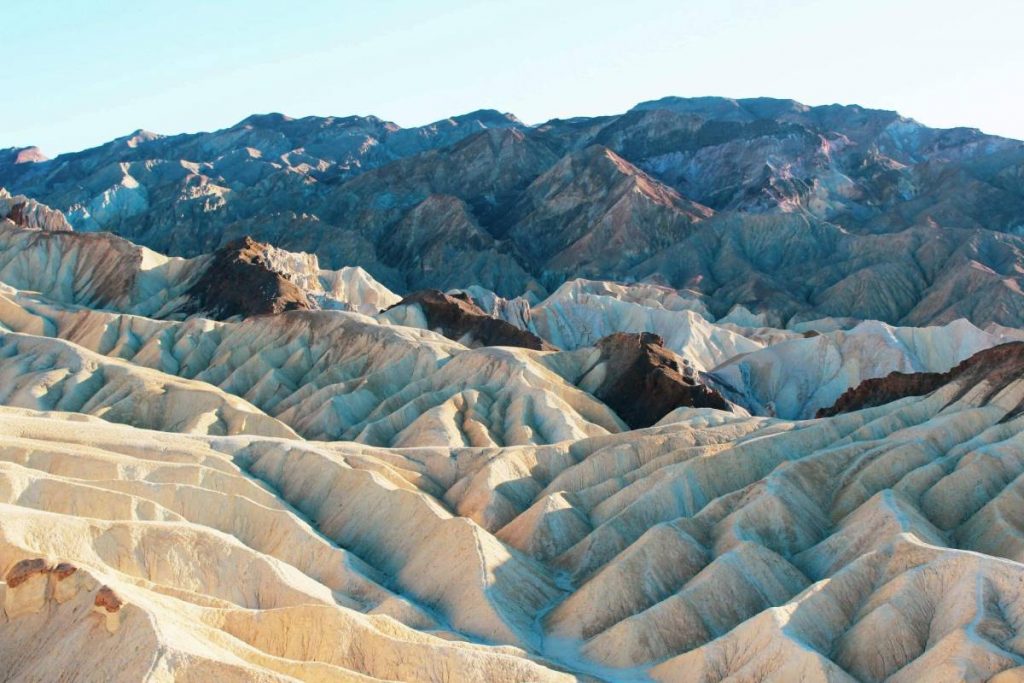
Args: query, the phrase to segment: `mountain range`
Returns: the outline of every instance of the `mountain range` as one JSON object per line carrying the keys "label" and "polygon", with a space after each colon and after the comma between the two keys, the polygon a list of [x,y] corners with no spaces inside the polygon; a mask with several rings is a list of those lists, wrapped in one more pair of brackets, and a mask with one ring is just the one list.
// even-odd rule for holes
{"label": "mountain range", "polygon": [[580,277],[657,283],[696,292],[716,317],[747,310],[775,327],[826,316],[881,320],[894,324],[944,324],[962,316],[979,325],[1024,323],[1021,300],[1024,198],[1024,143],[965,129],[935,130],[892,112],[837,105],[809,107],[787,99],[668,98],[640,104],[622,115],[565,119],[527,126],[512,115],[482,110],[409,130],[374,117],[289,118],[278,114],[253,116],[219,132],[166,136],[140,131],[92,149],[47,160],[34,147],[0,151],[0,185],[63,211],[77,231],[107,230],[168,255],[196,256],[248,235],[289,250],[316,253],[326,267],[361,266],[395,292],[481,286],[508,298],[523,294],[542,298],[568,279]]}

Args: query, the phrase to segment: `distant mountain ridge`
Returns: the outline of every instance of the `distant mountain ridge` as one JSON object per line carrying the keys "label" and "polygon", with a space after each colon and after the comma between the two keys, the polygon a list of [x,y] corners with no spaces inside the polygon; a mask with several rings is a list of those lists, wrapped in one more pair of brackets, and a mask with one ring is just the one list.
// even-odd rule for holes
{"label": "distant mountain ridge", "polygon": [[878,319],[897,324],[945,323],[962,316],[977,324],[1024,326],[1024,143],[965,128],[934,130],[893,112],[838,105],[810,107],[788,99],[667,98],[639,104],[622,115],[564,119],[528,126],[512,115],[485,109],[408,130],[373,116],[289,118],[280,114],[254,115],[225,130],[162,137],[142,130],[101,146],[48,160],[35,148],[0,150],[0,185],[64,211],[77,231],[108,230],[161,252],[188,257],[209,252],[246,235],[292,250],[315,252],[326,267],[362,266],[395,291],[480,285],[506,296],[532,291],[540,297],[571,277],[655,282],[697,291],[715,317],[740,307],[774,326],[826,316]]}

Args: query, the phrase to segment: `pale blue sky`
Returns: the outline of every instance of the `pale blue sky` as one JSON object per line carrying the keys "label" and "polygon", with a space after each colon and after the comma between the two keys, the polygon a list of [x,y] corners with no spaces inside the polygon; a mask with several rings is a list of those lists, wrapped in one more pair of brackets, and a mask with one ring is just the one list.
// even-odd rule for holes
{"label": "pale blue sky", "polygon": [[809,104],[850,103],[897,110],[933,127],[963,125],[1024,139],[1024,0],[519,0],[515,2],[470,2],[466,0],[281,1],[247,0],[194,1],[0,0],[1,53],[5,57],[0,76],[0,147],[36,144],[48,155],[85,148],[141,128],[163,133],[217,129],[255,113],[280,111],[293,116],[374,114],[409,127],[482,107],[510,111],[531,124],[559,116],[619,113],[640,101],[668,95],[787,96]]}

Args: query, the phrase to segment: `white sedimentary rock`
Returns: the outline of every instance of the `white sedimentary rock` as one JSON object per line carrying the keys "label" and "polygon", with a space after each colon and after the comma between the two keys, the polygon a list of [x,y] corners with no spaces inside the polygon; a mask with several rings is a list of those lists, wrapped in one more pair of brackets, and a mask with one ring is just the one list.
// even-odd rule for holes
{"label": "white sedimentary rock", "polygon": [[[345,311],[295,311],[226,322],[145,318],[172,310],[201,260],[169,259],[112,238],[16,228],[0,225],[0,593],[0,678],[16,680],[399,681],[909,681],[1020,680],[1024,669],[1024,343],[988,349],[938,383],[892,384],[889,403],[824,419],[799,420],[679,407],[649,428],[632,430],[589,392],[607,371],[589,347],[554,352],[495,346],[472,349],[419,327],[409,312],[378,318]],[[946,369],[967,355],[1018,334],[956,323],[940,328],[895,328],[873,323],[804,339],[756,329],[757,342],[701,318],[674,290],[589,283],[543,316],[591,326],[562,336],[568,347],[598,330],[653,324],[696,364],[738,353],[718,370],[734,373],[749,403],[807,412],[830,391],[888,369]],[[378,303],[388,296],[354,270],[324,286],[322,272],[302,254],[275,253],[270,257],[305,287],[348,288]]]}
{"label": "white sedimentary rock", "polygon": [[738,354],[759,350],[763,345],[709,322],[707,311],[699,300],[682,297],[676,290],[652,285],[629,285],[581,280],[575,280],[566,283],[547,299],[531,310],[532,325],[539,335],[556,346],[568,350],[591,346],[601,338],[615,332],[652,332],[663,337],[667,348],[686,358],[700,371],[707,370]]}
{"label": "white sedimentary rock", "polygon": [[[25,229],[4,218],[0,210],[0,281],[16,288],[39,292],[56,302],[106,309],[158,318],[180,318],[188,307],[188,292],[212,263],[209,254],[190,259],[169,257],[108,234],[74,234],[52,226],[43,232]],[[269,266],[305,290],[326,308],[337,308],[373,314],[400,299],[360,268],[345,268],[335,271],[321,271],[315,255],[283,251],[270,246],[267,250]],[[5,200],[0,197],[0,208]]]}
{"label": "white sedimentary rock", "polygon": [[965,320],[959,320],[945,326],[921,328],[894,327],[875,321],[864,322],[848,331],[838,330],[810,337],[802,337],[781,341],[761,350],[731,359],[716,367],[710,372],[715,387],[756,414],[798,419],[813,417],[817,410],[831,406],[843,392],[867,379],[885,376],[891,372],[945,372],[978,351],[1009,340],[1021,332],[988,333],[977,328]]}
{"label": "white sedimentary rock", "polygon": [[39,677],[77,663],[93,675],[169,673],[234,678],[357,680],[362,676],[408,680],[568,680],[589,672],[605,678],[712,681],[729,676],[765,680],[956,680],[1017,670],[1024,541],[1015,520],[1022,497],[1023,380],[1008,376],[952,383],[930,395],[824,420],[799,423],[682,408],[654,428],[540,446],[383,448],[254,436],[188,436],[137,429],[75,414],[0,408],[0,614],[0,653],[17,677]]}
{"label": "white sedimentary rock", "polygon": [[64,340],[0,332],[0,404],[36,409],[67,411],[99,416],[106,420],[164,431],[213,435],[244,434],[298,438],[294,431],[241,398],[228,394],[205,382],[178,378],[161,372],[97,354]]}
{"label": "white sedimentary rock", "polygon": [[325,308],[330,308],[334,304],[348,305],[357,312],[372,315],[399,302],[402,298],[377,281],[361,267],[346,267],[338,270],[319,270],[319,281],[324,293],[324,301],[320,304]]}
{"label": "white sedimentary rock", "polygon": [[[350,504],[392,501],[378,511],[392,521],[377,528],[377,552],[397,559],[404,541],[407,553],[470,541],[466,552],[449,555],[456,565],[477,566],[477,573],[448,582],[448,592],[433,587],[448,571],[408,559],[409,573],[396,580],[449,614],[439,622],[422,604],[384,588],[385,575],[318,532],[258,480],[239,471],[239,465],[250,465],[256,473],[271,455],[256,456],[244,441],[209,442],[135,430],[74,416],[18,412],[5,408],[0,423],[4,447],[0,459],[0,585],[0,653],[6,676],[21,679],[109,680],[196,677],[201,680],[573,680],[529,658],[518,648],[474,645],[448,632],[447,618],[492,640],[516,641],[514,604],[546,601],[557,592],[527,560],[495,548],[478,555],[471,523],[456,521],[419,494],[403,494],[366,469],[351,481]],[[314,478],[330,487],[345,486],[343,470],[358,475],[338,455],[292,452],[290,465],[273,476],[273,485],[293,497],[316,463],[324,466]],[[524,566],[518,581],[503,580],[497,588],[517,586],[531,593],[501,598],[483,592],[496,581],[491,573],[510,571],[516,562]],[[432,543],[409,545],[400,530],[414,526],[435,531]],[[322,529],[352,544],[359,532],[323,519]],[[293,448],[272,440],[264,445],[282,456]],[[330,500],[305,498],[304,510]],[[525,579],[533,573],[539,582],[531,588]]]}
{"label": "white sedimentary rock", "polygon": [[[219,396],[234,395],[309,439],[345,438],[376,445],[504,445],[548,443],[619,431],[625,426],[608,407],[549,369],[536,352],[520,349],[483,348],[470,350],[435,333],[408,327],[381,324],[365,315],[336,311],[291,312],[277,316],[257,316],[241,322],[216,322],[194,317],[184,322],[164,321],[110,312],[66,308],[8,288],[0,293],[0,325],[12,331],[59,337],[86,349],[156,371],[162,382],[183,378],[200,381]],[[97,375],[89,386],[99,387],[104,381]],[[30,407],[57,407],[39,404]]]}
{"label": "white sedimentary rock", "polygon": [[71,227],[62,213],[24,196],[13,196],[4,188],[0,186],[0,220],[7,219],[14,223],[19,227],[29,229],[55,231],[71,231]]}
{"label": "white sedimentary rock", "polygon": [[536,331],[532,322],[531,304],[538,301],[536,297],[532,292],[528,292],[522,296],[508,299],[499,296],[495,293],[482,287],[475,285],[461,290],[454,290],[448,293],[464,292],[485,312],[494,317],[508,322],[521,329],[532,331]]}

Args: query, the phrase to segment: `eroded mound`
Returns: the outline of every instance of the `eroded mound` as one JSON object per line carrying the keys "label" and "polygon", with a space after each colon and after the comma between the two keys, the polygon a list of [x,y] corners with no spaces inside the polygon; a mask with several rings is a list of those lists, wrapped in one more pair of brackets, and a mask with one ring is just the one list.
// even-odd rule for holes
{"label": "eroded mound", "polygon": [[667,350],[661,337],[648,333],[633,334],[617,333],[599,340],[596,345],[600,353],[598,364],[591,372],[598,373],[602,378],[593,391],[594,395],[604,401],[634,429],[652,425],[673,410],[680,407],[712,408],[727,411],[731,409],[727,401],[715,390],[699,383],[697,371],[686,360]]}
{"label": "eroded mound", "polygon": [[25,196],[13,196],[4,188],[0,186],[0,220],[7,219],[14,223],[18,227],[37,230],[58,231],[71,231],[72,229],[64,214]]}
{"label": "eroded mound", "polygon": [[535,334],[485,312],[466,295],[443,293],[437,290],[421,290],[408,295],[390,309],[384,317],[406,325],[425,328],[436,331],[451,339],[469,346],[510,346],[538,350],[553,350],[553,347]]}
{"label": "eroded mound", "polygon": [[215,252],[208,267],[187,293],[191,300],[188,306],[189,312],[200,312],[209,317],[223,319],[232,317],[282,313],[291,310],[315,310],[319,307],[311,295],[289,279],[288,274],[274,269],[269,258],[270,245],[258,242],[247,236],[229,243]]}
{"label": "eroded mound", "polygon": [[[1024,542],[1017,520],[1023,496],[1024,380],[1010,374],[1019,356],[985,372],[963,374],[926,396],[810,422],[788,422],[682,407],[651,428],[542,446],[391,449],[257,437],[189,437],[116,425],[73,414],[0,408],[0,576],[0,653],[21,677],[39,677],[87,661],[89,675],[145,677],[155,670],[220,678],[360,680],[358,676],[407,680],[585,680],[589,673],[607,680],[711,681],[757,673],[760,680],[959,680],[1019,674]],[[55,632],[62,646],[42,657]]]}
{"label": "eroded mound", "polygon": [[909,373],[893,372],[882,378],[869,379],[843,393],[832,406],[818,410],[816,417],[829,417],[838,414],[886,404],[910,396],[921,396],[932,392],[954,380],[977,384],[985,383],[988,390],[994,394],[1007,385],[1020,379],[1024,374],[1024,342],[1011,342],[982,351],[972,356],[946,373]]}

